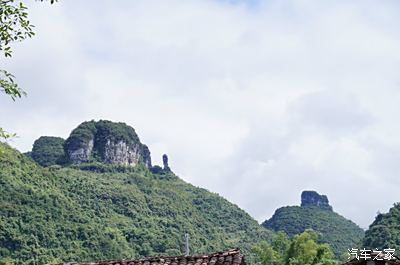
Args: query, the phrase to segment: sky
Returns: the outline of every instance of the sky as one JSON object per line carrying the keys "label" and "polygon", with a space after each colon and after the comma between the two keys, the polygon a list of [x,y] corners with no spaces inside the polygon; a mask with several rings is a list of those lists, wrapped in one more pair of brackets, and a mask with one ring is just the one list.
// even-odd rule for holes
{"label": "sky", "polygon": [[378,212],[385,212],[396,202],[400,201],[400,121],[400,54],[399,1],[341,0],[336,1],[286,0],[134,0],[61,0],[55,5],[33,1],[28,2],[30,19],[35,26],[36,37],[13,45],[13,58],[0,60],[0,67],[13,73],[20,86],[27,92],[27,96],[14,102],[5,96],[0,97],[1,127],[19,135],[9,143],[21,151],[29,151],[35,139],[44,135],[68,137],[70,131],[83,121],[105,119],[127,123],[135,128],[142,142],[149,146],[154,164],[160,164],[162,154],[168,154],[171,169],[187,182],[220,194],[246,211],[260,223],[271,216],[278,207],[299,204],[302,190],[314,190],[327,195],[334,210],[366,229]]}

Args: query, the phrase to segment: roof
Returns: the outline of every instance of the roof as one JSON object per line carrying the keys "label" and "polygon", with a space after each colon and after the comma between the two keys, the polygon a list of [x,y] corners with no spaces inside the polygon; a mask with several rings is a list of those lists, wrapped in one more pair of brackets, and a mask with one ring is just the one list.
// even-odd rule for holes
{"label": "roof", "polygon": [[245,265],[244,258],[239,249],[231,249],[222,252],[218,252],[206,255],[188,256],[152,257],[148,257],[140,259],[133,259],[111,260],[106,260],[91,262],[85,262],[81,263],[77,262],[60,263],[59,265]]}
{"label": "roof", "polygon": [[380,254],[375,253],[371,253],[370,255],[371,257],[367,259],[363,259],[361,258],[357,259],[355,258],[341,265],[360,265],[367,264],[368,259],[369,260],[373,260],[376,261],[376,264],[400,265],[400,258],[394,255],[393,256],[390,260],[386,259],[385,258],[385,254],[379,253]]}

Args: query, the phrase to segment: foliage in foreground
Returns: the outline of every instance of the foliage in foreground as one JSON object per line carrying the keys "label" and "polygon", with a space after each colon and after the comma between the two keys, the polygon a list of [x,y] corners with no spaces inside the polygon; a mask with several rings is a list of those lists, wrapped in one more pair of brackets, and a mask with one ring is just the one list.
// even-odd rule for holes
{"label": "foliage in foreground", "polygon": [[[21,2],[17,2],[13,0],[0,0],[0,53],[5,57],[11,57],[12,53],[11,44],[14,42],[18,42],[31,37],[34,35],[33,28],[28,19],[27,7]],[[0,69],[0,94],[4,93],[9,96],[14,100],[24,95],[26,93],[14,82],[14,76],[6,70]]]}
{"label": "foliage in foreground", "polygon": [[[22,1],[10,0],[0,0],[0,56],[8,57],[12,57],[12,49],[11,44],[15,42],[19,42],[31,37],[34,36],[33,27],[28,18],[27,8]],[[5,94],[15,101],[15,99],[20,98],[27,93],[21,89],[15,81],[14,75],[6,70],[0,68],[0,94]],[[0,126],[0,140],[5,140],[15,135],[6,132]],[[51,5],[58,0],[50,0]],[[45,0],[39,0],[43,2]]]}
{"label": "foliage in foreground", "polygon": [[[153,174],[142,164],[125,171],[114,168],[107,170],[104,164],[100,173],[56,166],[44,168],[35,163],[28,157],[0,143],[4,150],[0,158],[0,264],[40,264],[73,261],[89,261],[93,260],[163,255],[180,255],[184,234],[189,233],[192,253],[205,253],[239,246],[248,255],[252,245],[263,240],[268,240],[272,233],[262,227],[245,212],[216,194],[209,192],[186,183],[171,173]],[[252,263],[251,256],[247,255],[247,262]]]}
{"label": "foliage in foreground", "polygon": [[328,244],[321,244],[317,243],[318,239],[318,233],[312,230],[307,230],[302,233],[293,237],[290,240],[284,232],[279,232],[273,236],[272,243],[262,242],[252,247],[252,251],[257,255],[260,265],[336,265],[339,263],[333,259],[333,253]]}

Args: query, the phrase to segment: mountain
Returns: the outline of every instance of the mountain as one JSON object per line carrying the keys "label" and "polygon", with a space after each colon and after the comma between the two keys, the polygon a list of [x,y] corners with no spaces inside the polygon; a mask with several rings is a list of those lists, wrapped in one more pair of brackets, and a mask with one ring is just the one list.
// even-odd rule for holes
{"label": "mountain", "polygon": [[39,138],[29,156],[24,155],[4,144],[0,144],[0,264],[41,264],[68,261],[78,261],[162,255],[180,255],[182,251],[185,233],[189,234],[191,254],[218,251],[238,246],[247,254],[253,244],[270,238],[272,232],[262,227],[243,210],[216,194],[189,184],[178,177],[172,172],[166,156],[163,157],[164,167],[150,165],[150,153],[145,145],[141,143],[133,129],[125,124],[106,121],[94,122],[85,122],[76,128],[66,140],[51,137]]}
{"label": "mountain", "polygon": [[142,163],[149,168],[151,167],[151,161],[150,152],[147,146],[141,143],[139,138],[134,129],[124,123],[119,123],[103,120],[98,121],[92,121],[84,122],[74,129],[66,140],[56,137],[44,136],[35,141],[32,151],[29,154],[36,162],[43,166],[71,164],[78,164],[94,162],[99,162],[109,164],[129,165],[133,166]]}
{"label": "mountain", "polygon": [[320,242],[326,243],[330,244],[335,255],[339,257],[351,247],[358,246],[364,235],[364,231],[353,222],[334,212],[329,204],[327,196],[321,195],[314,191],[303,191],[301,195],[301,206],[288,206],[277,209],[274,214],[270,219],[265,221],[262,225],[267,228],[276,231],[285,231],[290,237],[303,232],[307,229],[312,229],[321,233]]}
{"label": "mountain", "polygon": [[365,233],[365,237],[363,241],[363,247],[374,249],[377,248],[381,250],[388,248],[396,249],[396,250],[400,249],[400,203],[396,203],[389,211],[389,212],[384,214],[380,213],[377,215],[373,223],[369,227],[369,228]]}

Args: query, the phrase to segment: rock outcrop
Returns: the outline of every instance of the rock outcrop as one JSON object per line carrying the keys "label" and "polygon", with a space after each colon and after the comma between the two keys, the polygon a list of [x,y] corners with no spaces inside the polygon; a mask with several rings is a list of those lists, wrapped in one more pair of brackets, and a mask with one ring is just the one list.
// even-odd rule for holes
{"label": "rock outcrop", "polygon": [[326,195],[321,195],[319,194],[315,191],[303,191],[301,195],[301,207],[314,206],[316,206],[322,209],[331,210],[332,212],[332,206],[329,205],[329,203],[328,199]]}
{"label": "rock outcrop", "polygon": [[123,123],[116,123],[102,120],[97,122],[93,121],[83,123],[73,130],[70,136],[65,143],[64,148],[66,156],[70,163],[74,164],[78,164],[96,161],[109,164],[128,165],[136,165],[141,162],[149,168],[151,167],[151,158],[149,148],[140,142],[139,138],[133,128]]}
{"label": "rock outcrop", "polygon": [[168,163],[168,157],[165,153],[162,157],[163,163],[163,170],[166,171],[171,171],[171,170]]}
{"label": "rock outcrop", "polygon": [[90,139],[89,141],[83,142],[82,142],[80,146],[76,148],[67,148],[65,151],[70,162],[77,164],[83,163],[85,162],[89,162],[93,149],[94,144],[94,140]]}

